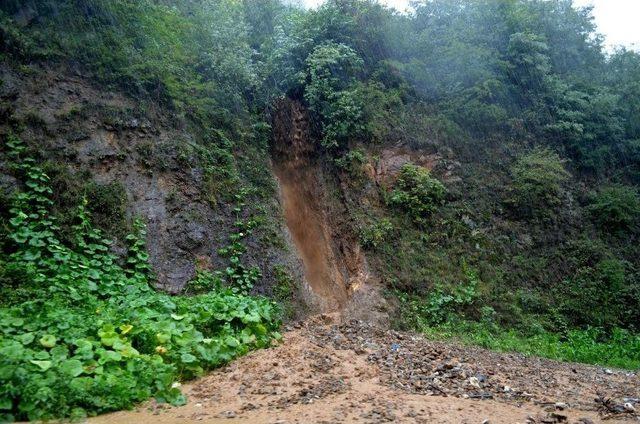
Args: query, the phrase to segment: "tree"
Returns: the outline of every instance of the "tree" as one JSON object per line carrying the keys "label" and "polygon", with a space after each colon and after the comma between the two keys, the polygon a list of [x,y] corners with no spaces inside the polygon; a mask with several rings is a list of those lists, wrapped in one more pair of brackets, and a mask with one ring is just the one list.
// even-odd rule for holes
{"label": "tree", "polygon": [[558,154],[548,149],[536,148],[529,153],[519,158],[511,168],[512,178],[511,197],[509,201],[516,209],[519,215],[529,218],[534,217],[549,218],[554,210],[561,204],[562,184],[571,176],[564,167],[563,163]]}
{"label": "tree", "polygon": [[591,204],[587,207],[594,220],[603,230],[616,232],[621,231],[626,231],[634,229],[640,217],[640,195],[637,189],[629,186],[619,185],[610,185],[602,188],[592,196]]}
{"label": "tree", "polygon": [[323,146],[330,148],[335,148],[344,146],[349,137],[354,135],[363,127],[361,99],[354,90],[354,85],[363,65],[363,61],[354,50],[344,44],[326,43],[316,48],[306,60],[307,68],[304,78],[305,86],[304,98],[308,102],[310,109],[320,117],[323,125]]}
{"label": "tree", "polygon": [[416,224],[422,225],[426,224],[428,219],[436,210],[438,206],[443,204],[445,198],[446,190],[443,184],[438,180],[430,175],[430,171],[426,168],[412,164],[405,164],[401,169],[390,196],[390,203],[400,208],[405,210]]}

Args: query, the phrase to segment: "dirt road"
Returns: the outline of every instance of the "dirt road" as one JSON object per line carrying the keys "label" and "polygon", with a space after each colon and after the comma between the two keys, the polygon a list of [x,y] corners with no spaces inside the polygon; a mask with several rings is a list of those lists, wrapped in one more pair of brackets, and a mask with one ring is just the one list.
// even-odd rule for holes
{"label": "dirt road", "polygon": [[183,387],[189,398],[189,403],[182,407],[168,407],[151,402],[135,411],[114,413],[90,420],[92,424],[134,423],[138,424],[192,422],[215,423],[221,422],[282,423],[379,423],[384,422],[429,423],[555,423],[640,422],[640,376],[636,373],[527,357],[517,354],[502,354],[471,347],[429,341],[417,335],[378,329],[362,322],[334,323],[332,317],[322,315],[285,332],[284,343],[271,349],[254,352],[207,376]]}

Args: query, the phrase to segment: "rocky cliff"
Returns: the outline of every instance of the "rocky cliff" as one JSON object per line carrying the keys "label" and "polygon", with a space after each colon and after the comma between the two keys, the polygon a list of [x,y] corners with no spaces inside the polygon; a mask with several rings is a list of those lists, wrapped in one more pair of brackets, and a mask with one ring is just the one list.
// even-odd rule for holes
{"label": "rocky cliff", "polygon": [[[286,240],[268,155],[257,155],[258,161],[252,169],[264,183],[262,198],[258,201],[250,194],[242,211],[238,212],[234,201],[226,199],[224,180],[207,169],[217,164],[203,152],[203,142],[187,123],[170,110],[148,103],[141,103],[122,92],[97,86],[88,79],[67,69],[24,68],[19,71],[3,65],[0,69],[2,112],[1,133],[18,130],[22,139],[36,152],[47,167],[56,188],[55,198],[61,217],[65,216],[65,206],[75,197],[87,196],[96,222],[115,240],[114,250],[120,250],[123,236],[135,216],[147,223],[149,255],[157,278],[158,287],[172,293],[180,292],[198,269],[224,269],[227,261],[216,253],[218,249],[225,246],[239,216],[256,216],[262,223],[247,240],[246,265],[260,267],[265,281],[256,291],[265,292],[274,284],[274,266],[285,267],[288,273],[300,279],[300,264]],[[4,195],[8,195],[15,183],[7,167],[4,152],[0,160],[0,179]]]}

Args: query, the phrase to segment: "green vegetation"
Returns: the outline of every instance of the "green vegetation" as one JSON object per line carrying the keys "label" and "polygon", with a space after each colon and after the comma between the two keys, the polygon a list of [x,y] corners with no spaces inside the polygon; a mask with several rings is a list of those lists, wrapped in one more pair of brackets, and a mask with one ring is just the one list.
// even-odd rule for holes
{"label": "green vegetation", "polygon": [[467,282],[458,285],[454,287],[437,286],[425,297],[412,296],[402,292],[397,292],[396,294],[402,303],[408,308],[404,310],[403,317],[403,325],[413,328],[419,328],[423,329],[432,326],[442,324],[450,319],[457,314],[461,313],[472,304],[477,297],[478,281],[476,274],[470,270],[466,270],[466,276]]}
{"label": "green vegetation", "polygon": [[394,205],[407,212],[412,219],[417,224],[425,224],[427,220],[444,201],[446,190],[443,184],[439,181],[431,176],[429,170],[412,164],[406,164],[401,169],[389,199],[390,204]]}
{"label": "green vegetation", "polygon": [[273,288],[273,296],[282,308],[283,318],[288,319],[293,318],[294,314],[294,295],[296,287],[296,283],[294,279],[283,265],[274,265],[273,272],[275,279],[275,284]]}
{"label": "green vegetation", "polygon": [[[234,113],[242,112],[242,90],[254,84],[255,79],[250,61],[247,29],[243,23],[243,8],[239,2],[227,1],[194,3],[180,2],[176,7],[151,0],[114,2],[106,0],[93,0],[87,3],[35,0],[30,2],[8,1],[2,7],[2,28],[7,37],[4,50],[19,57],[50,59],[68,58],[81,62],[102,82],[117,85],[170,105],[180,112],[202,121],[211,120],[216,124],[232,124],[238,120]],[[39,19],[32,21],[27,32],[16,31],[10,17],[24,7],[29,7],[38,12]],[[217,31],[211,22],[224,22],[225,31]],[[197,70],[206,70],[206,76]]]}
{"label": "green vegetation", "polygon": [[[550,332],[535,322],[527,329],[505,329],[496,320],[496,312],[491,306],[481,306],[480,282],[474,272],[467,269],[466,282],[453,287],[436,286],[426,297],[411,295],[398,291],[394,293],[402,303],[401,327],[421,330],[429,337],[438,339],[453,338],[468,344],[474,344],[491,349],[508,352],[513,351],[565,361],[579,362],[638,370],[640,366],[640,336],[629,331],[619,328],[602,329],[602,325],[616,323],[615,312],[622,302],[613,305],[605,303],[614,301],[618,295],[613,287],[598,287],[600,291],[586,289],[584,293],[573,292],[563,299],[572,299],[573,306],[591,304],[594,309],[568,311],[567,315],[577,317],[573,328],[582,323],[588,324],[584,329],[571,329],[564,332]],[[607,262],[601,265],[603,275],[609,273],[608,278],[620,278],[621,269],[616,269],[619,264]],[[619,281],[618,290],[624,289],[623,281]],[[573,287],[584,289],[584,284],[577,284]]]}
{"label": "green vegetation", "polygon": [[260,269],[255,267],[247,268],[241,263],[241,256],[246,250],[245,246],[240,241],[247,237],[255,226],[256,222],[251,220],[247,223],[237,220],[236,225],[239,231],[230,235],[230,240],[231,244],[229,246],[219,249],[218,252],[221,256],[229,258],[229,265],[224,272],[229,286],[233,292],[248,294],[256,282],[262,277]]}
{"label": "green vegetation", "polygon": [[545,331],[538,334],[522,334],[515,330],[505,330],[476,322],[461,322],[425,328],[424,333],[429,337],[438,339],[453,338],[464,343],[477,345],[490,349],[505,352],[518,352],[533,356],[539,356],[562,361],[579,362],[633,370],[640,368],[640,336],[632,334],[625,330],[618,329],[606,334],[595,328],[583,330],[571,330],[565,335]]}
{"label": "green vegetation", "polygon": [[[0,351],[0,420],[84,415],[126,407],[152,395],[175,403],[181,399],[170,383],[193,376],[252,348],[267,346],[276,335],[276,311],[268,301],[246,295],[250,292],[272,293],[289,315],[294,283],[285,268],[262,269],[244,264],[260,219],[270,220],[269,248],[280,242],[279,227],[271,215],[276,187],[267,165],[272,101],[285,96],[301,102],[310,111],[310,139],[319,142],[313,156],[347,212],[342,230],[367,249],[367,263],[397,299],[403,327],[503,350],[514,350],[561,359],[637,368],[640,330],[640,53],[622,48],[606,55],[589,8],[577,8],[571,0],[426,0],[415,3],[413,14],[401,14],[372,0],[329,0],[315,10],[303,10],[277,1],[195,0],[59,0],[8,0],[0,4],[0,55],[6,65],[25,75],[47,69],[70,69],[108,90],[123,90],[139,103],[135,111],[99,110],[104,122],[119,131],[128,116],[144,115],[158,104],[172,117],[161,124],[189,132],[188,138],[138,145],[131,153],[147,172],[169,172],[163,151],[175,152],[177,167],[202,175],[201,197],[228,217],[230,238],[218,253],[229,264],[221,271],[201,270],[185,291],[194,297],[170,297],[153,291],[140,226],[126,222],[126,196],[120,185],[94,185],[81,173],[70,175],[43,146],[41,167],[26,157],[18,140],[11,138],[12,161],[26,188],[14,198],[0,192],[0,291],[2,295]],[[1,134],[10,127],[33,145],[48,137],[47,122],[37,112],[27,112],[16,123],[5,100],[0,106]],[[123,264],[109,253],[109,244],[95,227],[126,242],[130,252]],[[377,170],[404,164],[396,179]],[[87,111],[74,110],[58,119],[81,119]]]}
{"label": "green vegetation", "polygon": [[563,164],[558,154],[546,149],[539,149],[531,152],[518,159],[511,169],[513,180],[512,186],[513,192],[512,202],[521,216],[529,217],[546,214],[547,218],[553,211],[562,204],[562,185],[570,177]]}
{"label": "green vegetation", "polygon": [[623,231],[628,231],[636,229],[638,221],[640,217],[640,195],[637,189],[627,186],[617,185],[602,187],[593,197],[592,201],[588,208],[593,218],[603,230],[616,232]]}
{"label": "green vegetation", "polygon": [[360,149],[355,148],[350,150],[343,156],[335,160],[335,164],[340,168],[344,170],[348,173],[351,178],[355,180],[362,179],[363,175],[363,166],[367,163],[367,159],[364,151]]}
{"label": "green vegetation", "polygon": [[51,190],[48,177],[27,154],[24,146],[15,136],[9,136],[7,143],[16,173],[24,179],[24,190],[16,194],[12,201],[10,224],[11,253],[3,260],[0,317],[0,421],[49,419],[59,417],[78,417],[131,407],[136,403],[153,396],[162,401],[181,404],[185,399],[172,383],[198,375],[252,349],[267,346],[277,337],[277,312],[268,300],[237,294],[233,288],[215,287],[213,291],[193,297],[175,299],[155,291],[149,285],[151,273],[144,244],[144,229],[140,222],[135,223],[135,233],[127,236],[128,251],[126,263],[122,266],[109,251],[109,242],[92,225],[84,204],[77,207],[74,242],[67,246],[58,239],[58,227],[51,213]]}
{"label": "green vegetation", "polygon": [[360,99],[351,88],[357,79],[363,65],[362,60],[353,49],[346,45],[330,42],[315,48],[306,60],[307,74],[304,79],[305,87],[305,92],[304,96],[312,111],[318,114],[323,125],[323,145],[328,148],[344,148],[350,137],[355,137],[362,129],[362,105]]}
{"label": "green vegetation", "polygon": [[361,245],[366,248],[374,249],[386,240],[393,228],[393,225],[388,218],[383,218],[376,222],[375,222],[368,226],[359,229],[359,240]]}
{"label": "green vegetation", "polygon": [[613,258],[605,258],[590,266],[582,266],[566,281],[554,291],[562,300],[559,306],[561,311],[567,318],[572,327],[578,327],[593,326],[606,329],[616,326],[623,326],[627,328],[637,329],[636,312],[628,310],[629,306],[636,304],[638,297],[637,292],[638,286],[634,275],[629,272],[633,269],[628,262]]}

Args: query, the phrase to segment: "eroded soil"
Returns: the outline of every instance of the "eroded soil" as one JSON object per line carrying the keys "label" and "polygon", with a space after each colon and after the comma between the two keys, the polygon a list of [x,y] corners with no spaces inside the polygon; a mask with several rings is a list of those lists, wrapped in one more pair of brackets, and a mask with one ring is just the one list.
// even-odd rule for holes
{"label": "eroded soil", "polygon": [[308,303],[315,304],[317,310],[324,312],[335,311],[344,309],[354,291],[365,283],[367,276],[364,265],[364,258],[357,243],[351,237],[340,230],[327,204],[327,188],[323,182],[321,165],[318,158],[316,141],[312,140],[308,114],[306,110],[300,102],[282,98],[275,107],[273,119],[273,129],[272,158],[274,174],[278,182],[280,199],[285,223],[296,251],[303,265],[305,280],[313,297]]}
{"label": "eroded soil", "polygon": [[386,422],[431,423],[555,423],[640,422],[640,376],[636,373],[527,357],[517,354],[502,354],[454,344],[429,341],[418,335],[382,330],[357,320],[339,324],[336,317],[324,315],[289,328],[282,343],[270,349],[254,352],[211,374],[183,387],[189,398],[188,404],[182,407],[169,407],[152,402],[134,411],[111,414],[92,419],[92,423],[172,423],[198,421],[208,423],[229,422],[274,423],[377,423]]}

